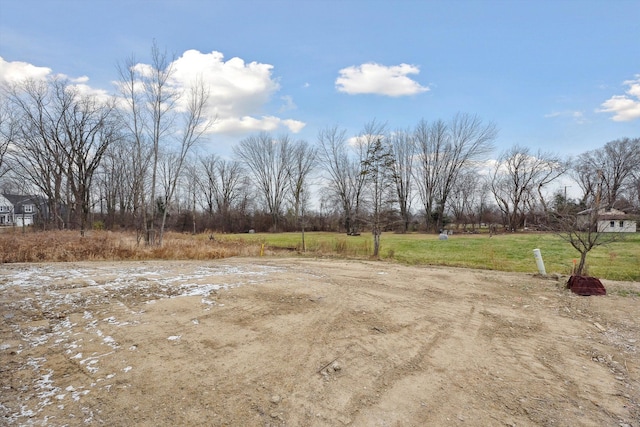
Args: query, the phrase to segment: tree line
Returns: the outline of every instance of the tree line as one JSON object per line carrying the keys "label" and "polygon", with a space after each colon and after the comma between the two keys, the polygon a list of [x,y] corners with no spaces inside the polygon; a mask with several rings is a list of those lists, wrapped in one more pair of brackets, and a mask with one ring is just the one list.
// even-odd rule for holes
{"label": "tree line", "polygon": [[[135,230],[140,242],[161,244],[165,230],[226,232],[261,231],[330,230],[353,234],[373,231],[375,251],[382,231],[407,232],[417,230],[436,232],[454,226],[472,230],[484,223],[515,231],[524,227],[553,227],[560,211],[587,209],[598,198],[607,207],[638,212],[640,205],[640,138],[620,138],[571,159],[516,144],[492,159],[498,126],[472,114],[460,113],[448,119],[420,120],[412,129],[391,129],[388,124],[372,120],[356,136],[335,125],[320,130],[314,142],[299,140],[288,134],[274,135],[264,132],[239,140],[230,158],[204,153],[197,148],[217,122],[205,112],[210,93],[202,80],[195,80],[187,90],[179,91],[171,84],[173,59],[153,44],[150,66],[141,67],[133,56],[119,64],[118,94],[111,97],[83,90],[65,79],[27,80],[3,87],[0,99],[0,184],[5,193],[39,194],[48,202],[49,218],[42,218],[38,226],[51,229],[77,229],[82,233],[93,227]],[[567,198],[566,189],[549,193],[562,177],[569,177],[580,192],[578,199]]]}

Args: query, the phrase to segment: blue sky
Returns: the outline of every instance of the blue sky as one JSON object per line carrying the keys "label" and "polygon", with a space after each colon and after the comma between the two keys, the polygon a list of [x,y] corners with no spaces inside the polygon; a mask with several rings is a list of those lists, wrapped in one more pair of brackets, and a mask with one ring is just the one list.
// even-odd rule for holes
{"label": "blue sky", "polygon": [[209,151],[225,155],[236,141],[262,130],[315,142],[318,129],[338,124],[354,136],[370,121],[386,122],[389,130],[413,128],[419,120],[449,119],[458,112],[474,114],[498,126],[497,151],[518,144],[566,155],[575,155],[621,137],[640,137],[640,0],[567,1],[557,0],[516,1],[306,0],[165,1],[137,0],[0,0],[0,81],[10,81],[21,76],[63,74],[90,89],[115,93],[116,65],[134,54],[141,63],[148,63],[152,41],[177,56],[178,84],[184,83],[197,72],[206,74],[213,88],[211,108],[220,118],[206,145]]}

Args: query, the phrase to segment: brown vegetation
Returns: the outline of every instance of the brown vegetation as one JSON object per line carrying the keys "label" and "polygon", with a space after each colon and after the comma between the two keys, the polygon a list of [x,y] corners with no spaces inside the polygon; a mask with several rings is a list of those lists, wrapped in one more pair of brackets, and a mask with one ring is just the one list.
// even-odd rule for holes
{"label": "brown vegetation", "polygon": [[196,260],[217,259],[240,255],[251,256],[259,255],[260,245],[237,242],[222,242],[206,238],[203,234],[197,237],[176,233],[167,233],[163,239],[163,246],[148,246],[143,243],[138,243],[133,233],[101,231],[93,231],[81,237],[79,233],[71,231],[28,232],[24,233],[13,231],[0,233],[0,263],[29,262],[61,262],[91,260],[180,260],[185,259]]}

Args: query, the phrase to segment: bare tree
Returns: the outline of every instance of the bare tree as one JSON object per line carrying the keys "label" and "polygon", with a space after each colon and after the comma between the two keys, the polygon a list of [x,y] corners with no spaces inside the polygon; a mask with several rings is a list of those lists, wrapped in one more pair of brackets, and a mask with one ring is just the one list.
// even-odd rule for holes
{"label": "bare tree", "polygon": [[542,154],[539,150],[537,156],[542,156],[543,162],[541,166],[540,171],[536,180],[536,187],[538,199],[543,209],[546,218],[548,218],[549,212],[549,204],[546,199],[545,192],[549,185],[563,175],[569,170],[569,162],[561,159],[558,155],[550,153]]}
{"label": "bare tree", "polygon": [[221,222],[220,227],[223,232],[227,232],[232,230],[231,223],[231,211],[241,200],[245,192],[242,190],[245,186],[245,176],[240,163],[235,160],[230,160],[222,159],[213,154],[201,159],[201,169],[203,172],[200,182],[200,188],[205,200],[204,207],[211,217],[216,212],[220,217]]}
{"label": "bare tree", "polygon": [[497,161],[489,179],[492,193],[505,219],[507,228],[512,231],[516,231],[523,223],[527,206],[532,204],[537,194],[542,194],[542,189],[560,175],[564,170],[556,155],[539,151],[533,154],[529,148],[516,145],[504,151]]}
{"label": "bare tree", "polygon": [[489,185],[486,180],[483,179],[478,182],[477,194],[474,200],[475,207],[473,210],[473,216],[477,221],[478,227],[482,227],[483,222],[491,227],[491,223],[496,222],[491,218],[499,216],[491,213],[497,211],[497,207],[488,200],[492,199]]}
{"label": "bare tree", "polygon": [[[147,104],[150,109],[150,126],[149,133],[152,145],[152,155],[151,166],[152,170],[151,185],[151,212],[147,227],[147,243],[152,244],[161,244],[162,236],[156,243],[155,222],[156,210],[157,173],[161,141],[165,135],[169,134],[174,120],[172,113],[179,94],[169,84],[170,79],[174,72],[173,63],[174,58],[169,58],[166,51],[161,51],[155,40],[151,49],[151,71],[147,70],[141,74],[145,92]],[[167,210],[163,211],[163,220],[160,233],[162,235]],[[165,199],[170,198],[165,193]]]}
{"label": "bare tree", "polygon": [[18,123],[13,116],[11,109],[9,107],[7,97],[0,95],[0,179],[8,172],[8,165],[6,155],[10,144],[15,143],[16,138],[16,134],[18,130]]}
{"label": "bare tree", "polygon": [[556,234],[561,238],[569,243],[575,249],[580,253],[580,260],[573,273],[575,275],[580,276],[585,274],[587,269],[586,260],[588,253],[593,249],[599,246],[603,246],[623,238],[622,233],[616,233],[606,232],[599,227],[599,220],[600,216],[606,209],[606,202],[601,202],[602,184],[604,180],[604,175],[600,172],[597,176],[595,197],[589,208],[581,212],[571,208],[569,204],[564,203],[564,209],[556,213]]}
{"label": "bare tree", "polygon": [[463,229],[466,229],[468,223],[471,223],[472,227],[475,228],[475,210],[479,207],[475,205],[480,191],[481,183],[475,170],[461,172],[456,181],[451,193],[449,206],[458,227],[460,223],[463,223]]}
{"label": "bare tree", "polygon": [[73,225],[79,227],[81,234],[85,232],[92,203],[91,200],[93,179],[108,146],[120,138],[119,128],[114,111],[114,104],[112,100],[99,99],[95,96],[80,93],[78,89],[64,80],[54,79],[40,82],[27,81],[13,87],[10,92],[10,100],[12,107],[19,115],[19,129],[14,160],[25,171],[33,182],[53,201],[50,207],[54,215],[58,214],[57,209],[61,202],[64,184],[66,191],[66,204],[68,208],[69,218],[74,220]]}
{"label": "bare tree", "polygon": [[421,121],[416,128],[415,135],[419,157],[416,169],[416,181],[425,210],[427,226],[436,231],[442,227],[447,201],[460,172],[465,168],[469,168],[486,157],[493,149],[493,142],[498,134],[494,123],[485,124],[477,116],[466,114],[458,114],[447,124],[440,120],[428,125],[425,121]]}
{"label": "bare tree", "polygon": [[216,213],[218,196],[220,192],[220,184],[218,176],[218,165],[221,160],[216,154],[211,154],[200,158],[198,167],[199,173],[198,185],[202,198],[201,206],[210,217],[213,217],[214,213]]}
{"label": "bare tree", "polygon": [[234,149],[235,154],[246,166],[248,174],[252,176],[264,200],[267,210],[271,217],[273,231],[279,231],[279,224],[288,184],[287,176],[291,154],[291,145],[290,138],[286,135],[275,139],[269,134],[263,132],[256,136],[252,136],[242,140]]}
{"label": "bare tree", "polygon": [[346,233],[350,235],[359,234],[359,225],[364,186],[366,177],[362,172],[362,162],[366,157],[366,144],[356,139],[355,146],[349,146],[345,131],[335,126],[320,130],[318,136],[318,155],[324,171],[324,178],[327,184],[326,191],[330,198],[340,204],[343,216]]}
{"label": "bare tree", "polygon": [[106,104],[94,97],[82,96],[76,91],[64,86],[58,86],[58,97],[69,96],[69,109],[64,111],[63,118],[64,127],[63,132],[67,135],[54,134],[58,145],[66,147],[66,154],[69,160],[69,168],[67,174],[67,181],[74,198],[76,209],[80,211],[80,233],[84,235],[91,208],[92,183],[94,175],[100,165],[103,156],[109,145],[118,140],[120,136],[118,123],[115,121],[114,106],[113,102]]}
{"label": "bare tree", "polygon": [[165,172],[163,204],[164,208],[162,215],[158,245],[161,245],[165,229],[167,214],[185,163],[187,156],[204,135],[214,123],[205,116],[205,107],[208,101],[209,91],[201,80],[194,82],[189,90],[185,113],[181,116],[183,120],[180,136],[179,145],[176,151],[172,152],[168,157],[171,164],[166,164]]}
{"label": "bare tree", "polygon": [[45,124],[57,122],[50,117],[48,108],[50,91],[48,82],[44,81],[25,80],[19,84],[15,84],[7,88],[6,95],[12,114],[11,120],[16,128],[14,136],[16,143],[11,145],[8,152],[10,161],[13,166],[14,173],[24,181],[29,182],[43,194],[49,200],[49,210],[54,221],[56,228],[62,228],[69,222],[69,218],[62,218],[61,205],[66,199],[65,173],[67,168],[63,151],[49,136],[50,127]]}
{"label": "bare tree", "polygon": [[142,238],[148,243],[149,235],[147,229],[149,225],[148,219],[149,215],[148,209],[149,203],[147,196],[148,185],[147,180],[149,171],[154,153],[157,155],[154,144],[149,136],[149,104],[145,95],[143,79],[137,59],[133,55],[118,66],[121,109],[121,122],[126,129],[128,139],[132,144],[130,155],[125,159],[129,170],[127,175],[128,185],[131,192],[131,197],[133,221],[137,234],[138,244]]}
{"label": "bare tree", "polygon": [[573,159],[569,161],[572,166],[570,170],[570,175],[580,188],[582,192],[580,203],[585,206],[589,203],[593,203],[597,189],[598,183],[596,170],[591,168],[590,153],[582,153],[577,159]]}
{"label": "bare tree", "polygon": [[640,212],[640,168],[636,168],[632,173],[631,182],[628,189],[628,193],[629,199],[634,205],[637,212]]}
{"label": "bare tree", "polygon": [[290,161],[287,165],[287,175],[289,183],[289,192],[296,222],[300,225],[302,236],[302,251],[306,250],[304,237],[305,229],[304,217],[309,199],[309,177],[317,161],[317,150],[309,145],[306,141],[297,141],[291,148],[291,156]]}
{"label": "bare tree", "polygon": [[197,218],[197,208],[199,199],[201,195],[200,189],[201,185],[200,171],[198,167],[199,165],[192,153],[185,162],[184,167],[184,179],[186,183],[185,193],[187,206],[190,209],[192,225],[192,234],[196,234],[198,229]]}
{"label": "bare tree", "polygon": [[425,120],[421,120],[414,131],[414,135],[417,146],[418,153],[415,171],[416,175],[415,180],[420,198],[424,207],[426,224],[428,229],[437,229],[437,225],[433,220],[438,189],[441,185],[440,183],[444,174],[444,163],[440,158],[448,142],[448,136],[447,125],[441,120],[428,124]]}
{"label": "bare tree", "polygon": [[622,193],[631,184],[633,177],[633,172],[640,169],[640,138],[623,138],[606,143],[603,148],[589,151],[580,155],[574,165],[573,175],[583,191],[585,202],[589,197],[594,198],[595,182],[599,173],[602,178],[602,202],[605,208],[610,209],[616,207]]}
{"label": "bare tree", "polygon": [[401,232],[406,233],[409,228],[413,195],[413,166],[416,153],[416,146],[414,137],[410,132],[402,131],[395,131],[389,137],[389,141],[394,159],[391,165],[393,169],[392,178],[395,185],[396,195],[403,223]]}
{"label": "bare tree", "polygon": [[503,215],[505,224],[509,230],[514,231],[524,218],[524,208],[527,197],[531,196],[532,182],[534,178],[532,168],[528,165],[532,160],[529,155],[529,148],[526,147],[514,146],[502,153],[495,165],[489,180],[492,192],[500,210]]}
{"label": "bare tree", "polygon": [[322,129],[318,132],[319,158],[323,167],[323,177],[327,183],[326,189],[330,196],[337,199],[341,204],[344,217],[344,223],[347,234],[351,233],[351,225],[352,221],[351,216],[352,211],[351,204],[352,198],[349,177],[349,172],[350,162],[346,143],[346,131],[335,126]]}
{"label": "bare tree", "polygon": [[474,115],[464,114],[457,114],[451,121],[449,126],[451,137],[450,146],[445,147],[444,156],[445,163],[444,174],[438,196],[438,228],[441,224],[449,195],[461,171],[472,169],[485,159],[488,154],[493,151],[493,143],[497,135],[497,129],[494,123],[484,124],[480,118]]}
{"label": "bare tree", "polygon": [[100,213],[105,215],[105,227],[112,230],[117,222],[123,227],[127,226],[126,219],[127,214],[132,211],[132,194],[129,182],[133,175],[129,168],[130,164],[131,146],[124,139],[111,144],[105,152],[101,166],[97,174],[97,185],[100,196]]}
{"label": "bare tree", "polygon": [[146,199],[147,190],[145,180],[137,182],[137,192],[141,195],[137,199],[144,222],[146,244],[157,244],[155,227],[157,199],[157,174],[161,145],[175,134],[176,104],[181,94],[170,82],[174,72],[174,57],[169,57],[154,41],[151,48],[151,65],[138,64],[133,55],[119,67],[121,93],[125,102],[128,118],[125,122],[128,127],[130,138],[134,140],[137,148],[136,156],[132,159],[141,177],[146,178],[147,167],[152,170],[148,190],[150,197]]}
{"label": "bare tree", "polygon": [[371,145],[379,138],[384,136],[385,129],[385,125],[377,123],[375,120],[366,124],[362,134],[358,137],[354,139],[351,145],[353,157],[350,162],[350,167],[348,168],[352,199],[351,204],[353,208],[353,212],[352,216],[354,220],[352,224],[352,234],[356,235],[360,233],[360,225],[362,220],[365,201],[366,186],[368,177],[364,170],[365,161]]}

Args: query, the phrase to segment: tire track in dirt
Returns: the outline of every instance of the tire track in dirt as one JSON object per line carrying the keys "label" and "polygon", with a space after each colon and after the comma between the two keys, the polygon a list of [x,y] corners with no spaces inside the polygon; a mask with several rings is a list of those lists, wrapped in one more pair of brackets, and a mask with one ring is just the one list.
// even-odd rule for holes
{"label": "tire track in dirt", "polygon": [[[0,328],[1,340],[10,344],[0,352],[3,386],[0,414],[8,424],[36,425],[45,421],[73,425],[104,423],[115,426],[198,425],[216,426],[437,425],[617,425],[637,426],[633,405],[638,401],[637,373],[640,361],[635,343],[640,333],[637,324],[628,320],[637,308],[632,298],[579,299],[552,283],[526,275],[419,267],[404,267],[380,262],[262,259],[132,264],[78,263],[67,278],[64,265],[5,269],[0,300],[10,313]],[[15,416],[25,398],[32,416]],[[59,388],[47,404],[43,394]],[[40,287],[32,279],[39,274],[46,278]]]}

